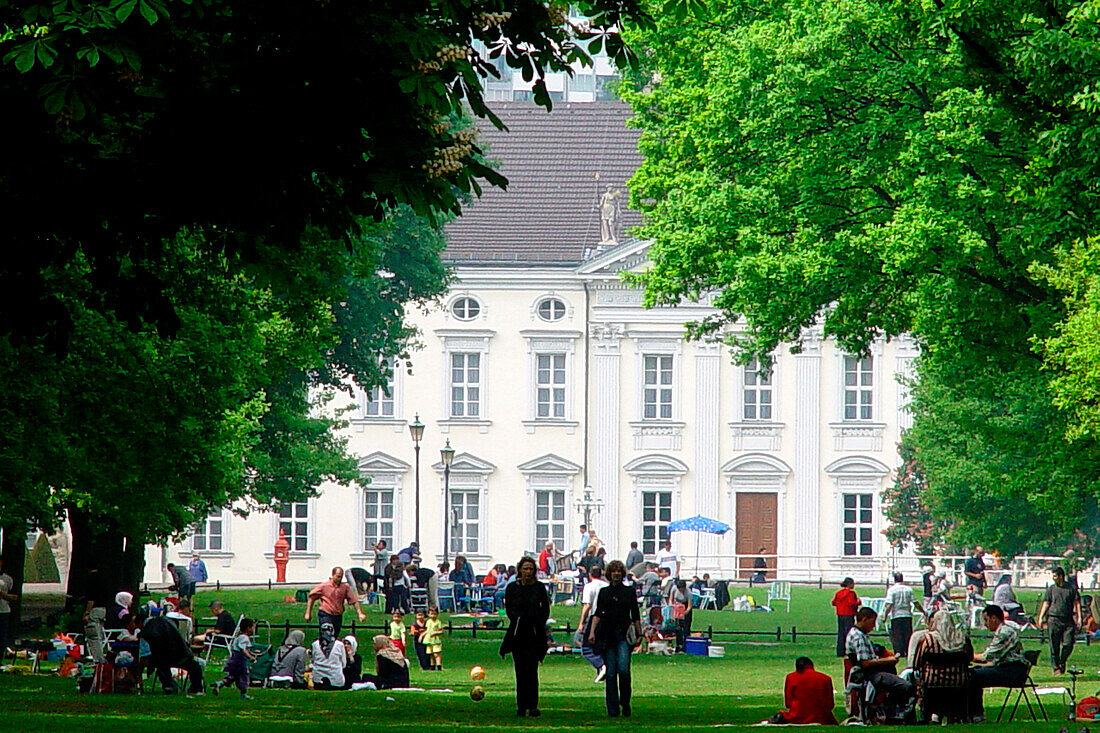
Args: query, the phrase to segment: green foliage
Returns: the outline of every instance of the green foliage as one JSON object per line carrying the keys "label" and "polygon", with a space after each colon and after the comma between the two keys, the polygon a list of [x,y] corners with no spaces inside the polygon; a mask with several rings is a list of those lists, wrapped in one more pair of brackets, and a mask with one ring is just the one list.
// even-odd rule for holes
{"label": "green foliage", "polygon": [[958,520],[958,532],[1012,553],[1042,542],[1058,542],[1089,521],[1100,489],[1094,469],[1095,440],[1066,442],[1081,433],[1075,405],[1088,405],[1089,391],[1057,381],[1062,365],[1079,358],[1075,379],[1086,380],[1088,313],[1067,322],[1066,284],[1058,279],[1068,253],[1097,228],[1098,112],[1092,81],[1100,68],[1096,0],[1060,4],[990,0],[965,4],[730,0],[702,20],[669,21],[632,36],[647,64],[628,96],[636,111],[645,161],[632,182],[632,200],[648,215],[639,235],[653,239],[653,269],[639,276],[649,305],[671,304],[714,292],[719,315],[691,327],[693,336],[721,333],[747,357],[766,357],[779,342],[797,342],[803,329],[818,322],[847,352],[862,353],[873,338],[911,332],[922,344],[913,445],[928,475],[936,516]]}
{"label": "green foliage", "polygon": [[[649,23],[639,0],[586,0],[574,3],[507,0],[461,0],[353,2],[266,0],[20,0],[0,5],[0,137],[11,142],[0,159],[0,217],[11,257],[0,272],[0,332],[23,338],[49,337],[63,350],[73,317],[48,290],[42,272],[66,265],[76,249],[83,252],[106,304],[128,322],[147,320],[169,333],[178,325],[176,315],[160,291],[164,284],[125,272],[124,261],[160,258],[162,243],[184,229],[214,233],[209,244],[285,280],[291,275],[282,254],[297,255],[311,235],[346,241],[402,203],[428,218],[458,213],[464,200],[486,184],[502,186],[507,182],[483,162],[470,127],[451,121],[467,112],[497,121],[483,101],[483,84],[500,60],[532,82],[537,104],[552,104],[544,79],[546,71],[567,71],[574,62],[591,63],[585,44],[604,49],[623,67],[636,61],[617,33],[624,25]],[[589,18],[584,24],[566,20],[570,4]]]}
{"label": "green foliage", "polygon": [[894,484],[882,491],[883,513],[889,524],[884,533],[892,545],[900,550],[911,543],[919,555],[932,555],[944,549],[944,542],[949,526],[946,522],[935,519],[928,503],[928,485],[924,470],[917,459],[915,449],[904,440],[897,448],[901,462]]}
{"label": "green foliage", "polygon": [[23,583],[60,583],[59,571],[47,537],[45,533],[39,533],[31,552],[26,556]]}

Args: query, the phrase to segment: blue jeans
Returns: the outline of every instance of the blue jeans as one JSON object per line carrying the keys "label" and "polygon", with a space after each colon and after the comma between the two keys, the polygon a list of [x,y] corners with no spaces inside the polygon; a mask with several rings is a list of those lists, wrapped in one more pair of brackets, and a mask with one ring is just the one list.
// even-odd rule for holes
{"label": "blue jeans", "polygon": [[632,650],[624,639],[609,641],[603,653],[604,662],[606,666],[605,687],[605,700],[608,714],[614,716],[630,709],[631,683],[630,663]]}

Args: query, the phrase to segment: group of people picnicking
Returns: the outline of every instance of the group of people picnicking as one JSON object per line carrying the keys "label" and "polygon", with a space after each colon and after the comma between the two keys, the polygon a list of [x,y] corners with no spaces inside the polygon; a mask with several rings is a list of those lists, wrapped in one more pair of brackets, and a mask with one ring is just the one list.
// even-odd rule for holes
{"label": "group of people picnicking", "polygon": [[[963,588],[952,588],[945,571],[923,566],[921,599],[897,572],[881,606],[892,649],[873,644],[869,635],[879,624],[879,613],[862,602],[851,578],[845,578],[832,601],[837,617],[837,655],[845,660],[845,689],[872,689],[882,701],[882,715],[901,721],[919,714],[930,722],[983,720],[982,691],[990,687],[1020,686],[1030,671],[1018,633],[1024,625],[1048,629],[1053,672],[1064,673],[1078,633],[1091,615],[1073,579],[1056,567],[1035,620],[1027,617],[1012,591],[1010,573],[995,573],[990,602],[984,600],[992,564],[979,546],[963,566]],[[378,542],[374,570],[333,568],[330,577],[309,591],[304,619],[310,622],[317,608],[318,638],[307,647],[303,630],[293,629],[272,655],[266,679],[271,686],[325,690],[409,687],[408,644],[423,671],[442,670],[444,629],[435,595],[407,626],[411,587],[435,588],[441,576],[466,589],[479,582],[464,557],[423,574],[416,543],[392,555]],[[573,641],[604,685],[608,716],[631,716],[630,653],[646,638],[653,621],[641,613],[672,607],[677,646],[682,648],[691,626],[692,590],[708,587],[709,577],[679,580],[680,560],[666,539],[650,563],[632,542],[626,561],[606,561],[595,535],[582,526],[581,579],[581,615]],[[154,671],[167,691],[176,689],[171,669],[187,670],[191,694],[203,694],[203,670],[194,655],[217,634],[226,639],[229,652],[224,679],[209,686],[214,693],[230,685],[247,699],[257,655],[253,641],[254,621],[234,618],[217,600],[210,605],[216,625],[204,634],[195,634],[191,602],[196,574],[172,568],[176,605],[132,608],[134,596],[126,591],[111,595],[91,571],[85,621],[90,656],[102,662],[104,630],[116,630],[119,645],[134,644],[135,658]],[[481,582],[490,584],[500,596],[509,624],[500,648],[501,656],[511,655],[515,670],[517,715],[538,717],[538,667],[553,643],[547,624],[552,596],[544,581],[556,572],[560,555],[549,541],[536,558],[525,556],[512,567],[496,564]],[[784,683],[784,708],[770,722],[835,724],[832,680],[803,655]],[[384,592],[390,632],[373,636],[374,672],[364,672],[355,635],[339,636],[348,606],[364,621],[359,593]],[[993,638],[983,652],[975,653],[964,620],[976,606]],[[910,666],[898,672],[903,658]]]}
{"label": "group of people picnicking", "polygon": [[[988,570],[999,570],[979,545],[963,565],[963,587],[957,590],[949,584],[947,572],[926,564],[922,569],[922,597],[919,601],[901,573],[895,573],[882,605],[892,650],[871,644],[868,634],[877,627],[879,614],[861,602],[851,578],[845,578],[832,600],[837,616],[837,656],[845,659],[847,689],[867,683],[887,698],[883,709],[901,720],[918,712],[929,722],[983,720],[982,691],[991,687],[1018,687],[1027,679],[1031,662],[1025,657],[1019,632],[1027,626],[1047,629],[1053,673],[1064,674],[1079,630],[1094,630],[1089,597],[1083,600],[1077,585],[1060,566],[1054,568],[1035,620],[1028,617],[1013,593],[1010,573],[997,571],[991,599],[986,600]],[[979,611],[984,627],[994,635],[985,651],[976,653],[968,636],[968,620]],[[776,722],[831,722],[815,719],[822,716],[783,713]],[[813,702],[824,688],[819,685],[810,702],[797,705],[800,710],[821,708]],[[908,668],[899,673],[898,666],[902,659],[909,660]],[[914,630],[914,617],[922,620],[924,628]]]}

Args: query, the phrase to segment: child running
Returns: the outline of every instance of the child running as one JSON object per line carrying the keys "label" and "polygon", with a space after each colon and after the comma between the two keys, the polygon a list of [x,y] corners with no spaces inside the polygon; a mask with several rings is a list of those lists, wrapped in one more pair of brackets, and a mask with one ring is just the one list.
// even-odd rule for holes
{"label": "child running", "polygon": [[429,611],[429,617],[425,625],[425,631],[423,637],[428,652],[430,656],[432,670],[442,671],[443,628],[443,623],[438,617],[438,609],[432,607]]}
{"label": "child running", "polygon": [[401,612],[395,611],[392,615],[390,625],[390,639],[403,655],[406,654],[406,638],[407,628],[404,622],[404,617]]}
{"label": "child running", "polygon": [[230,645],[230,656],[225,666],[225,679],[212,684],[212,691],[216,696],[222,687],[233,682],[239,691],[241,699],[253,699],[247,693],[250,680],[249,662],[255,660],[257,656],[251,649],[252,644],[250,637],[254,630],[255,622],[251,619],[241,619],[238,635],[232,641]]}

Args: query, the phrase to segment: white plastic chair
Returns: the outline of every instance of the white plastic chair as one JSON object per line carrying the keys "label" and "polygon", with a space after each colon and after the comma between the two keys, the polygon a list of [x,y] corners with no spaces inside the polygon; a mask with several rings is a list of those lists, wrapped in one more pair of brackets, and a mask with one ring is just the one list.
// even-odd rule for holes
{"label": "white plastic chair", "polygon": [[774,609],[773,601],[785,601],[787,605],[787,612],[790,613],[791,589],[790,581],[773,581],[770,585],[767,598],[767,606]]}

